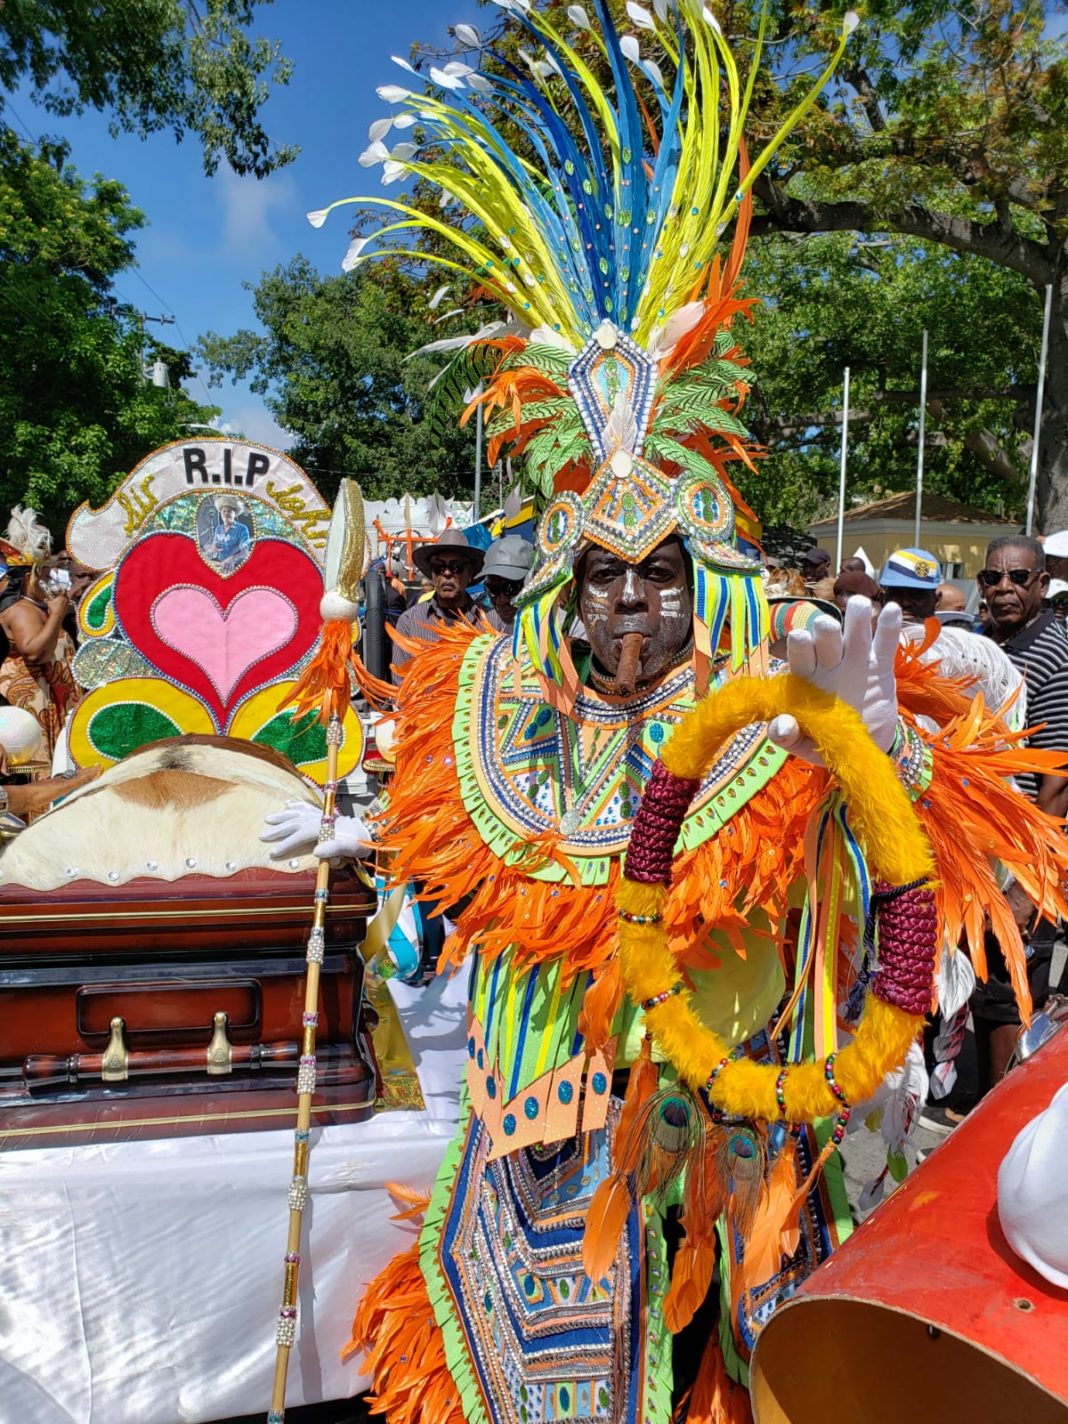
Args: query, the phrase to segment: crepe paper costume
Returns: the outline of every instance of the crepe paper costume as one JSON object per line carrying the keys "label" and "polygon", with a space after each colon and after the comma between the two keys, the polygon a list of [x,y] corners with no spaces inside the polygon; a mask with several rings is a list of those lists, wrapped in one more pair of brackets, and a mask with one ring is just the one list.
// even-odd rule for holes
{"label": "crepe paper costume", "polygon": [[31,661],[12,651],[0,667],[0,696],[9,704],[27,711],[38,721],[43,737],[39,755],[42,766],[35,776],[46,777],[51,774],[52,755],[61,737],[66,716],[78,703],[81,693],[74,680],[71,669],[75,646],[65,631],[59,631],[50,657],[45,661]]}
{"label": "crepe paper costume", "polygon": [[[456,918],[440,967],[470,973],[467,1069],[459,1130],[431,1193],[416,1243],[371,1283],[356,1313],[352,1345],[372,1374],[374,1407],[393,1424],[533,1424],[551,1420],[710,1424],[747,1419],[746,1364],[763,1323],[850,1230],[836,1149],[849,1109],[903,1058],[927,1007],[942,933],[979,945],[997,856],[1055,913],[1066,859],[1059,824],[1026,805],[1005,779],[1026,765],[1051,769],[1056,758],[1026,751],[1000,717],[906,647],[898,655],[900,718],[889,758],[873,749],[849,708],[812,693],[834,730],[827,745],[870,772],[843,789],[837,774],[788,756],[767,739],[767,716],[788,709],[789,678],[766,680],[768,618],[751,518],[728,479],[731,463],[754,458],[740,415],[747,373],[731,324],[748,309],[737,288],[754,179],[827,80],[856,19],[849,15],[828,68],[765,151],[750,157],[741,139],[765,22],[745,81],[709,8],[689,0],[626,7],[638,30],[655,35],[659,60],[643,59],[638,37],[617,35],[603,2],[569,8],[566,34],[525,0],[507,7],[539,47],[524,72],[486,46],[491,73],[452,63],[429,74],[442,98],[391,86],[379,92],[402,111],[375,126],[367,161],[384,160],[387,181],[410,173],[443,190],[442,216],[382,198],[399,220],[352,245],[346,266],[432,233],[435,250],[419,254],[490,294],[509,314],[473,339],[494,361],[482,394],[492,446],[523,454],[542,503],[535,568],[520,601],[513,641],[458,623],[409,662],[397,697],[396,770],[379,828],[394,884],[415,883]],[[683,540],[693,570],[693,638],[679,663],[624,697],[585,672],[570,638],[576,562],[594,545],[634,566],[671,535]],[[685,768],[671,760],[674,737],[706,709],[761,698]],[[618,897],[636,935],[650,934],[672,973],[642,984],[621,949]],[[1025,953],[1010,915],[994,917],[1026,1011]],[[688,1064],[669,1028],[682,1010],[696,1046],[722,1045],[722,1062]],[[660,831],[644,840],[624,882],[622,865],[639,814]],[[605,88],[582,57],[594,47],[612,82]],[[386,149],[391,123],[415,136]],[[921,851],[894,860],[894,835]],[[734,242],[725,258],[716,245],[733,220]],[[395,693],[360,673],[371,698]],[[719,1266],[718,1329],[708,1308]],[[808,718],[804,688],[789,694]]]}

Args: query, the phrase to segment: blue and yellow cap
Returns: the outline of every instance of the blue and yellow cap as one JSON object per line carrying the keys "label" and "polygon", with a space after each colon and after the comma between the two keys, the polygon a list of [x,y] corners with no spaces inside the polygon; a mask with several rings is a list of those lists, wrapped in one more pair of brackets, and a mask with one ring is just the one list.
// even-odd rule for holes
{"label": "blue and yellow cap", "polygon": [[926,550],[915,548],[906,548],[893,552],[887,559],[880,573],[879,582],[884,587],[908,588],[932,591],[937,590],[942,581],[942,570],[939,560]]}

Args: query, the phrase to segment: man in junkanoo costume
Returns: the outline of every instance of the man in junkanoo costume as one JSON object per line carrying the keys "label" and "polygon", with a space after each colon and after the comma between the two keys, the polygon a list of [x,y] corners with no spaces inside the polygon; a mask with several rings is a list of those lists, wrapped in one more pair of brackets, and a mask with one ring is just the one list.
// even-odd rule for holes
{"label": "man in junkanoo costume", "polygon": [[[428,1201],[418,1242],[371,1283],[357,1310],[352,1346],[365,1352],[377,1405],[393,1424],[531,1424],[546,1420],[668,1424],[686,1385],[689,1421],[745,1420],[747,1359],[766,1316],[850,1229],[836,1150],[849,1115],[903,1059],[931,1005],[935,952],[966,938],[979,967],[988,913],[1026,1001],[1022,943],[997,891],[997,858],[1053,909],[1064,859],[1057,823],[1028,807],[1006,779],[1034,756],[995,714],[899,644],[900,612],[888,608],[873,631],[867,600],[789,640],[788,667],[769,665],[760,565],[736,537],[753,520],[728,479],[729,462],[751,458],[739,412],[747,382],[732,324],[748,305],[737,293],[753,182],[784,134],[751,162],[740,137],[760,50],[744,83],[710,9],[692,0],[628,7],[643,43],[655,36],[659,63],[642,62],[635,38],[618,37],[602,4],[567,12],[578,45],[522,0],[508,6],[541,47],[528,78],[502,59],[485,75],[457,64],[431,72],[444,97],[391,89],[382,95],[418,116],[401,147],[375,155],[443,189],[445,208],[475,215],[473,228],[381,199],[399,217],[353,255],[389,250],[388,233],[432,230],[452,251],[429,254],[499,300],[511,321],[485,340],[500,357],[484,396],[491,442],[512,441],[543,501],[536,567],[521,597],[513,640],[458,626],[410,660],[398,696],[396,775],[377,831],[397,880],[422,883],[428,898],[463,907],[440,969],[470,972],[468,1067],[459,1130]],[[856,21],[848,16],[836,56],[782,132],[816,100]],[[603,89],[579,54],[595,45],[613,80]],[[733,221],[733,243],[725,259],[716,246]],[[518,120],[527,148],[508,146]]]}

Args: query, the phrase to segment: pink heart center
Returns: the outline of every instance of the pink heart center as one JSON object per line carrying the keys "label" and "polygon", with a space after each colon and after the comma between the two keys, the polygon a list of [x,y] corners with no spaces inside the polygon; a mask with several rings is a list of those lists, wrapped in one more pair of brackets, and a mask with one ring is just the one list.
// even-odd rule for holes
{"label": "pink heart center", "polygon": [[234,687],[254,665],[291,641],[298,627],[298,611],[280,591],[258,586],[239,593],[224,611],[213,595],[192,585],[178,585],[162,593],[151,606],[151,623],[160,641],[201,667],[225,705]]}

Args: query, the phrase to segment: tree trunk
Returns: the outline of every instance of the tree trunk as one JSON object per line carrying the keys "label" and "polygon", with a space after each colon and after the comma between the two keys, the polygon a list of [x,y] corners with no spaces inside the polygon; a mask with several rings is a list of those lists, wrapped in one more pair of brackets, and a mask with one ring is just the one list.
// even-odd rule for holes
{"label": "tree trunk", "polygon": [[1039,464],[1034,532],[1043,534],[1068,529],[1068,253],[1063,248],[1051,278],[1053,286],[1050,322],[1050,333],[1040,438]]}

